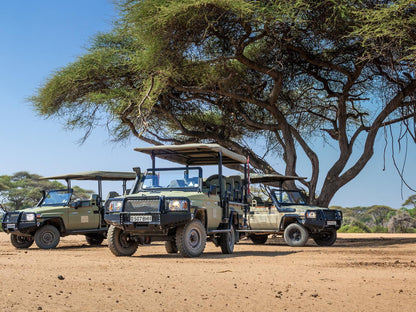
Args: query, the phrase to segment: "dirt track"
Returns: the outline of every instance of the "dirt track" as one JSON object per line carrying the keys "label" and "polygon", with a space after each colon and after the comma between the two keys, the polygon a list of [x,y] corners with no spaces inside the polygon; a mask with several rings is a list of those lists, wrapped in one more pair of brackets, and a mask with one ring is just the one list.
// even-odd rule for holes
{"label": "dirt track", "polygon": [[285,245],[281,239],[270,238],[266,245],[253,245],[248,240],[238,244],[233,255],[223,255],[212,243],[208,243],[204,253],[200,258],[184,259],[178,255],[166,254],[163,243],[157,243],[140,248],[133,257],[119,258],[112,255],[107,246],[97,247],[88,247],[83,237],[64,237],[56,250],[40,250],[34,244],[29,250],[17,250],[9,244],[9,235],[0,232],[0,311],[203,311],[325,311],[416,311],[416,235],[370,234],[340,234],[336,244],[330,248],[317,247],[311,240],[305,248],[292,248]]}

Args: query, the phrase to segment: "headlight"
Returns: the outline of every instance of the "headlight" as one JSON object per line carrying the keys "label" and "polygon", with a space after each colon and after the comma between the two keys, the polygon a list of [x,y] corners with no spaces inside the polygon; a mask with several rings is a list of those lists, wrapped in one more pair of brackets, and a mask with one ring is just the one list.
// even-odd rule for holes
{"label": "headlight", "polygon": [[121,201],[114,201],[110,202],[110,203],[108,207],[108,211],[111,212],[120,212],[122,208],[123,202]]}
{"label": "headlight", "polygon": [[24,213],[22,216],[22,221],[29,221],[27,222],[35,221],[36,214],[34,213]]}
{"label": "headlight", "polygon": [[187,211],[188,209],[188,201],[184,200],[168,200],[168,210],[173,211]]}
{"label": "headlight", "polygon": [[308,218],[315,219],[317,215],[316,212],[317,211],[310,211],[306,212],[306,218]]}

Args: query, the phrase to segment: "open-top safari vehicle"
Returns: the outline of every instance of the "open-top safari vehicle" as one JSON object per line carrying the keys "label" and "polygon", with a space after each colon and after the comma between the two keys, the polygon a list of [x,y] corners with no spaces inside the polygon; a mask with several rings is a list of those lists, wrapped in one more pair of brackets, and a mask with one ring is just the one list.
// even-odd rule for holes
{"label": "open-top safari vehicle", "polygon": [[[103,218],[104,214],[102,196],[102,181],[122,181],[123,185],[123,195],[126,191],[126,181],[136,179],[136,174],[131,172],[90,171],[92,172],[85,172],[45,177],[40,179],[66,180],[68,189],[42,191],[42,198],[35,207],[17,211],[6,212],[2,220],[2,227],[5,232],[11,234],[11,243],[17,248],[29,248],[35,241],[39,248],[46,249],[55,248],[59,243],[60,237],[70,235],[85,235],[88,243],[91,245],[100,245],[106,236],[108,227]],[[98,194],[91,194],[90,198],[86,200],[77,199],[71,186],[71,180],[95,180],[98,184]]]}
{"label": "open-top safari vehicle", "polygon": [[[233,252],[235,240],[238,236],[236,230],[246,227],[242,211],[248,212],[248,207],[246,203],[247,187],[246,181],[240,177],[236,179],[227,179],[222,174],[223,166],[232,168],[246,164],[246,158],[228,150],[216,144],[188,144],[182,145],[158,146],[134,149],[137,151],[150,154],[152,158],[152,165],[136,183],[128,196],[109,199],[106,203],[105,219],[110,225],[108,236],[109,249],[117,256],[128,256],[134,254],[140,242],[165,241],[167,253],[175,253],[179,251],[184,257],[193,257],[198,256],[203,252],[208,238],[221,248],[222,252],[228,254]],[[155,158],[160,158],[179,163],[183,167],[163,168],[156,168],[155,163]],[[204,180],[202,166],[217,165],[217,172]]]}
{"label": "open-top safari vehicle", "polygon": [[[279,224],[273,221],[262,221],[270,216],[272,206],[265,208],[269,216],[249,211],[256,206],[251,199],[246,158],[216,144],[187,144],[138,148],[134,150],[152,155],[152,166],[142,175],[138,174],[135,184],[129,195],[111,198],[106,202],[105,219],[110,226],[108,234],[108,246],[115,256],[129,256],[135,253],[140,243],[156,241],[165,241],[165,246],[168,253],[179,253],[186,257],[197,257],[203,252],[207,239],[220,247],[223,253],[228,254],[233,253],[234,245],[241,236],[247,235],[254,241],[264,240],[271,233],[280,233],[292,224],[291,228],[302,229],[311,222],[312,213],[295,215],[298,210],[294,208],[281,208],[276,201],[275,205],[276,213],[292,212],[279,219],[284,223]],[[156,157],[179,163],[183,167],[157,168],[155,162]],[[328,216],[324,227],[326,233],[333,233],[329,228],[338,228],[341,221]],[[202,166],[217,165],[217,173],[203,180]],[[223,166],[244,171],[244,175],[223,176]],[[287,231],[294,242],[298,234],[295,230]],[[309,206],[307,211],[315,209]],[[294,243],[290,245],[302,245]]]}
{"label": "open-top safari vehicle", "polygon": [[304,246],[310,237],[320,246],[330,246],[334,244],[337,238],[337,230],[340,228],[342,220],[342,212],[338,210],[317,207],[307,204],[307,200],[305,194],[299,190],[290,190],[283,188],[283,183],[287,181],[300,180],[304,178],[271,174],[264,174],[262,175],[252,175],[250,179],[251,183],[256,183],[263,184],[267,193],[265,201],[261,196],[253,197],[250,207],[248,222],[250,230],[245,232],[255,244],[262,244],[266,242],[269,234],[282,234],[287,244],[291,246]]}

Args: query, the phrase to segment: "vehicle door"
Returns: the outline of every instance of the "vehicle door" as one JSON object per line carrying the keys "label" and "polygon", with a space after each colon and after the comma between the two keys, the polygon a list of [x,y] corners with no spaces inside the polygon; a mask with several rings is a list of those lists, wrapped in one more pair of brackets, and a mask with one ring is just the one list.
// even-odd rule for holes
{"label": "vehicle door", "polygon": [[66,226],[67,230],[76,230],[95,229],[99,228],[100,224],[100,213],[98,205],[92,205],[91,200],[84,200],[82,201],[78,201],[72,204],[69,209],[68,214],[68,223]]}
{"label": "vehicle door", "polygon": [[271,205],[267,206],[263,205],[258,205],[255,203],[250,207],[250,211],[248,217],[248,222],[251,230],[272,230],[274,231],[278,229],[281,217],[275,205]]}

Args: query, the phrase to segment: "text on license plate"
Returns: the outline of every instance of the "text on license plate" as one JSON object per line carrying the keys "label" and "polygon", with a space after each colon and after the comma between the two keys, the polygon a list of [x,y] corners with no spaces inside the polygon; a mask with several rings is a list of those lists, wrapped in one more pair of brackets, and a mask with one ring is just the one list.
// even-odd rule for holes
{"label": "text on license plate", "polygon": [[8,224],[7,227],[7,229],[15,229],[16,227],[16,225],[14,224]]}
{"label": "text on license plate", "polygon": [[337,221],[327,221],[327,225],[337,225]]}
{"label": "text on license plate", "polygon": [[147,222],[147,223],[152,221],[152,216],[150,215],[131,215],[130,217],[130,221],[133,222]]}

